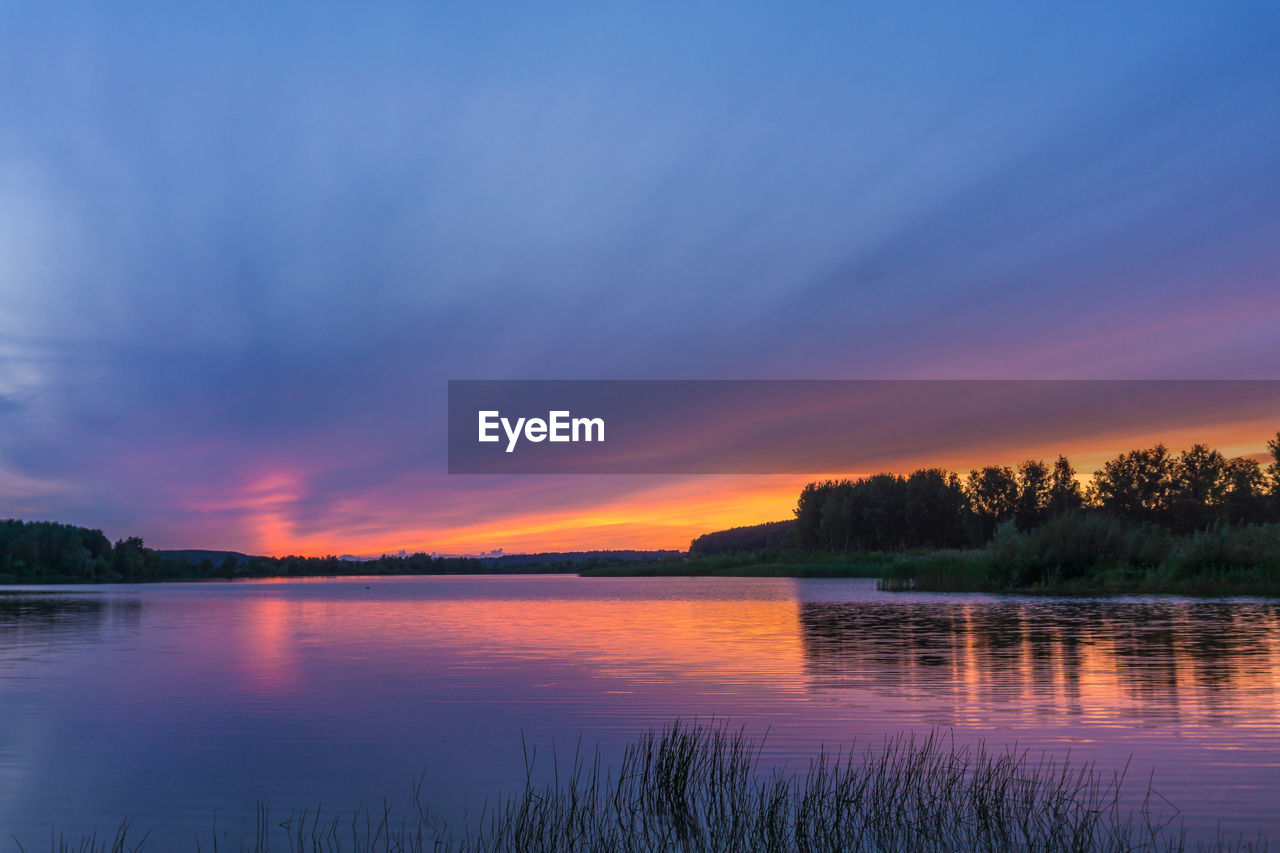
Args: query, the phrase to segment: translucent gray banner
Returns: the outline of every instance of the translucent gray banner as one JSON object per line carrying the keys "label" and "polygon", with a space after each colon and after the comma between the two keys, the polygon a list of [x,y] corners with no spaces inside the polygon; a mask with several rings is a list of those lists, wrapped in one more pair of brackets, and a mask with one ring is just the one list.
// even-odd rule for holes
{"label": "translucent gray banner", "polygon": [[1086,436],[1270,419],[1280,429],[1280,381],[1270,380],[543,380],[451,380],[448,387],[449,472],[455,474],[768,474],[865,470],[881,461],[908,456],[923,458],[964,447],[1077,441]]}

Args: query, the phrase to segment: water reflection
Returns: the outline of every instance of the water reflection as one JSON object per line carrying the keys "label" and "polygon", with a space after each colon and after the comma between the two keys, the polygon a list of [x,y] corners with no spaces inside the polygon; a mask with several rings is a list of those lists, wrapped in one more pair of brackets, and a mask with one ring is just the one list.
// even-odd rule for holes
{"label": "water reflection", "polygon": [[0,661],[18,653],[28,656],[53,649],[61,645],[74,644],[100,637],[107,631],[136,629],[142,622],[142,601],[136,598],[111,598],[90,594],[83,595],[51,594],[42,592],[0,591]]}
{"label": "water reflection", "polygon": [[798,608],[808,676],[815,691],[863,690],[891,695],[916,694],[950,699],[959,717],[968,710],[989,709],[1001,699],[1020,700],[1026,713],[1041,708],[1058,720],[1145,716],[1167,719],[1184,712],[1238,708],[1276,718],[1280,661],[1280,602],[1259,600],[1205,601],[1165,599],[1073,600],[932,598],[922,601],[803,601]]}
{"label": "water reflection", "polygon": [[36,840],[53,825],[92,833],[128,815],[155,829],[160,844],[187,839],[217,811],[221,826],[253,825],[255,798],[287,806],[323,802],[338,809],[396,794],[431,767],[423,793],[438,809],[472,807],[523,774],[522,744],[595,743],[617,750],[640,730],[679,717],[728,717],[767,737],[763,761],[802,768],[818,747],[868,743],[902,730],[950,726],[958,739],[1012,743],[1123,763],[1129,755],[1170,782],[1164,793],[1194,812],[1193,831],[1211,836],[1218,820],[1280,834],[1271,801],[1280,777],[1280,601],[1143,599],[1071,600],[878,593],[870,582],[769,579],[602,579],[513,577],[342,579],[257,583],[181,584],[0,592],[0,834]]}
{"label": "water reflection", "polygon": [[230,672],[244,688],[282,697],[301,687],[300,680],[310,675],[331,678],[349,662],[363,662],[388,682],[439,678],[442,667],[479,672],[515,667],[531,674],[549,665],[570,668],[578,675],[618,690],[685,682],[785,690],[804,689],[804,664],[796,622],[796,601],[783,598],[677,599],[640,594],[563,597],[563,589],[545,598],[496,594],[476,595],[471,586],[454,595],[442,590],[427,600],[399,595],[400,589],[347,590],[344,598],[289,596],[266,591],[263,597],[246,600],[218,619],[195,619],[187,625],[189,636],[203,638],[185,650],[190,659],[233,662]]}

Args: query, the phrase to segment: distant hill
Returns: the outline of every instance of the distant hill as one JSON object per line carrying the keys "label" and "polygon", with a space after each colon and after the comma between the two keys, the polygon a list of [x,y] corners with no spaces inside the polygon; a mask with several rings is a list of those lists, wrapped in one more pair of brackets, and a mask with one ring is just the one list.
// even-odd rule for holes
{"label": "distant hill", "polygon": [[787,538],[794,526],[794,520],[784,520],[753,525],[737,527],[701,535],[691,542],[689,554],[701,556],[766,549],[779,549],[785,547]]}
{"label": "distant hill", "polygon": [[[495,568],[534,565],[549,563],[581,563],[589,561],[652,561],[678,556],[682,553],[674,550],[641,551],[637,550],[602,550],[598,551],[550,552],[531,554],[506,554],[464,559],[478,559],[483,565]],[[247,564],[254,558],[241,552],[195,549],[161,550],[157,552],[167,560],[182,558],[195,565],[207,557],[219,567],[229,555],[239,564]],[[357,563],[375,562],[386,557],[367,557],[344,555],[336,558],[340,561]],[[406,552],[391,557],[409,557]]]}
{"label": "distant hill", "polygon": [[179,550],[159,550],[158,553],[167,560],[178,559],[184,559],[193,565],[201,563],[205,558],[209,559],[217,566],[221,566],[228,556],[233,557],[238,565],[248,563],[251,557],[243,553],[228,551],[192,549],[183,549]]}
{"label": "distant hill", "polygon": [[495,567],[549,563],[582,563],[590,561],[621,561],[638,562],[658,560],[680,556],[681,552],[674,550],[657,550],[651,551],[629,550],[601,550],[597,551],[548,552],[532,554],[510,554],[482,557],[481,562],[486,565]]}

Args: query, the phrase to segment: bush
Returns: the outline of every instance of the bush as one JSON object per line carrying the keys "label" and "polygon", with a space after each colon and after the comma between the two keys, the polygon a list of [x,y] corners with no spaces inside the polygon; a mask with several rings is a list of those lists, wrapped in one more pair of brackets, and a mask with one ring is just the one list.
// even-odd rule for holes
{"label": "bush", "polygon": [[1280,525],[1219,525],[1197,534],[1179,537],[1160,527],[1087,511],[1059,517],[1030,532],[1019,532],[1010,522],[1000,526],[989,545],[980,552],[943,552],[916,560],[901,559],[886,568],[879,587],[886,590],[1092,592],[1155,592],[1220,595],[1275,595],[1280,592]]}
{"label": "bush", "polygon": [[1280,525],[1246,525],[1234,527],[1221,525],[1184,539],[1170,559],[1170,565],[1178,575],[1187,576],[1212,571],[1268,570],[1280,576]]}
{"label": "bush", "polygon": [[1078,578],[1109,566],[1122,566],[1138,569],[1147,569],[1160,565],[1171,553],[1173,538],[1166,530],[1155,526],[1123,521],[1111,516],[1094,513],[1075,512],[1052,519],[1033,531],[1019,533],[1009,522],[1001,526],[986,550],[992,561],[992,568],[1014,586],[1026,586]]}

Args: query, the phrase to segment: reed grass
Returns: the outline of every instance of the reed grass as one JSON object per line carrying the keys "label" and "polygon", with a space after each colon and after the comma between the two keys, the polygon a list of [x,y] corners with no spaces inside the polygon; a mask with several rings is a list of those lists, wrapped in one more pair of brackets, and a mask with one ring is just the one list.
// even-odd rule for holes
{"label": "reed grass", "polygon": [[[473,853],[579,851],[676,851],[694,853],[705,851],[877,851],[1181,851],[1189,847],[1176,810],[1149,785],[1139,807],[1128,806],[1124,773],[1102,774],[1091,764],[1031,756],[1030,752],[957,745],[948,735],[898,736],[859,753],[815,755],[804,773],[762,769],[759,744],[738,729],[680,722],[646,733],[628,747],[614,771],[603,768],[599,749],[588,755],[579,750],[564,769],[553,760],[552,780],[534,783],[535,753],[527,750],[524,786],[499,798],[473,818],[451,825],[422,800],[420,781],[407,811],[397,815],[389,804],[344,816],[324,814],[321,809],[294,811],[278,823],[260,804],[255,839],[236,849],[256,851],[387,853]],[[113,839],[54,844],[57,851],[125,853],[145,847],[129,843],[127,823]],[[1221,839],[1194,849],[1261,850],[1265,842]],[[192,843],[196,850],[232,849],[216,827],[209,841]]]}
{"label": "reed grass", "polygon": [[890,565],[912,555],[905,552],[863,552],[832,554],[759,550],[726,554],[700,555],[584,569],[578,573],[584,577],[772,577],[812,578],[879,578]]}
{"label": "reed grass", "polygon": [[944,552],[886,564],[877,587],[887,591],[989,592],[1023,592],[1061,594],[1162,593],[1172,594],[1280,596],[1280,524],[1219,526],[1178,537],[1161,528],[1095,514],[1073,514],[1052,520],[1032,531],[1017,531],[1012,524],[1003,525],[991,542],[980,551]]}

